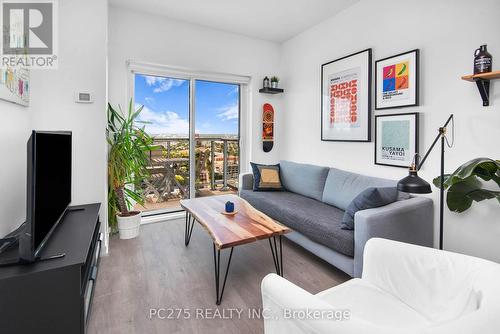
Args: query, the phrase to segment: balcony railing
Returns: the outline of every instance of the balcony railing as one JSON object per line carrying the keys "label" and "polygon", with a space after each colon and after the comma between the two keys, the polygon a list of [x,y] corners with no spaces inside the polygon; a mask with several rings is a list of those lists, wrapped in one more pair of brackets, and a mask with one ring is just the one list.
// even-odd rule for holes
{"label": "balcony railing", "polygon": [[[181,137],[177,138],[171,137],[156,137],[153,144],[162,148],[150,152],[150,177],[142,182],[142,187],[146,200],[146,210],[155,209],[169,208],[182,198],[189,198],[190,167],[189,162],[189,139]],[[207,196],[228,191],[236,191],[238,187],[239,163],[239,140],[235,138],[228,138],[212,136],[197,136],[195,142],[195,183],[196,197]]]}

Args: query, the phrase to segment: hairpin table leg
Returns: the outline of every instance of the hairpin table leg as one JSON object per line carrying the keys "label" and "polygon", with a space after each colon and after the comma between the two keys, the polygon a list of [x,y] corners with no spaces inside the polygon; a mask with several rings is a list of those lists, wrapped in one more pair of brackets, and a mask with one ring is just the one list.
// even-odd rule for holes
{"label": "hairpin table leg", "polygon": [[[276,270],[276,273],[281,276],[283,276],[283,264],[282,243],[282,237],[281,235],[277,236],[273,236],[271,241],[271,238],[268,239],[269,241],[270,246]],[[277,238],[279,239],[279,242],[277,242]]]}
{"label": "hairpin table leg", "polygon": [[188,246],[190,241],[193,229],[195,223],[195,219],[191,214],[186,211],[185,226],[185,246]]}
{"label": "hairpin table leg", "polygon": [[[222,284],[222,289],[220,289],[220,254],[221,250],[216,248],[215,243],[213,246],[214,261],[215,271],[216,296],[216,305],[220,305],[222,299],[227,278],[231,261],[234,248],[234,247],[231,248],[227,265],[224,277]],[[220,295],[219,293],[220,290]]]}

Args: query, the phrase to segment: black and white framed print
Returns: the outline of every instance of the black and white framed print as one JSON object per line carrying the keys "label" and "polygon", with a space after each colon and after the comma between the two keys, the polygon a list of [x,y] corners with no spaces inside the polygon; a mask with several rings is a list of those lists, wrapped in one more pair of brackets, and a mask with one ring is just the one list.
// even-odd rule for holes
{"label": "black and white framed print", "polygon": [[371,75],[372,49],[367,49],[362,51],[337,59],[322,65],[321,70],[321,140],[326,141],[344,141],[367,142],[371,141]]}
{"label": "black and white framed print", "polygon": [[407,52],[376,61],[375,66],[375,110],[385,109],[403,107],[415,106],[419,105],[419,50],[415,49]]}
{"label": "black and white framed print", "polygon": [[375,115],[375,164],[382,165],[408,168],[411,164],[418,149],[419,113],[404,113],[400,114]]}

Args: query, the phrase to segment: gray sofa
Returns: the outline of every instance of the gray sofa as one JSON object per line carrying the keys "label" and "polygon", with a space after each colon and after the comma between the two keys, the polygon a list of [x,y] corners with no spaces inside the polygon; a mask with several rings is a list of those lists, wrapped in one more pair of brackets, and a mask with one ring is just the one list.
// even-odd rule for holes
{"label": "gray sofa", "polygon": [[420,197],[413,197],[401,192],[398,201],[381,207],[358,211],[354,216],[355,230],[341,230],[341,220],[345,210],[354,197],[368,187],[378,187],[395,186],[397,181],[361,175],[338,169],[285,161],[280,161],[280,178],[285,191],[253,191],[253,173],[240,174],[240,196],[259,210],[293,230],[286,237],[353,277],[361,277],[362,269],[364,245],[371,237],[379,237],[431,247],[433,243],[433,203],[431,199]]}

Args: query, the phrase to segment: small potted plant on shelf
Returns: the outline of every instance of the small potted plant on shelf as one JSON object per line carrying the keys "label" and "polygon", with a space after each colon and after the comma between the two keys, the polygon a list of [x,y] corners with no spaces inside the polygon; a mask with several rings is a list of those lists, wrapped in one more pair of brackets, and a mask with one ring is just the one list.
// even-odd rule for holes
{"label": "small potted plant on shelf", "polygon": [[272,76],[271,79],[271,88],[278,88],[278,86],[279,78],[276,76]]}
{"label": "small potted plant on shelf", "polygon": [[118,229],[120,239],[129,239],[138,236],[141,217],[141,211],[130,211],[135,203],[144,204],[144,197],[142,192],[136,188],[149,174],[147,168],[149,161],[149,152],[156,148],[152,146],[153,140],[145,131],[143,127],[136,126],[140,123],[137,119],[143,108],[143,105],[135,111],[131,100],[127,113],[123,113],[120,107],[116,109],[108,103],[108,114],[107,141],[109,146],[108,159],[108,216],[110,228],[114,234]]}

